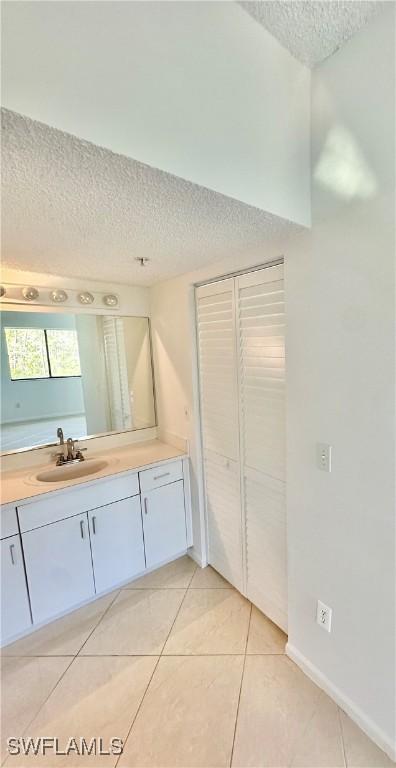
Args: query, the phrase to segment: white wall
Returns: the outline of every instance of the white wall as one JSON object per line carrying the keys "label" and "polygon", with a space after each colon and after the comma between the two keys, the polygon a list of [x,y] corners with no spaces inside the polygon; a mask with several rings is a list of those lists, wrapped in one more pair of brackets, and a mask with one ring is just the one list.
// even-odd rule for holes
{"label": "white wall", "polygon": [[[262,253],[247,254],[237,262],[228,262],[157,285],[152,289],[152,322],[160,431],[190,439],[193,471],[194,541],[199,554],[203,529],[199,506],[199,435],[194,387],[193,283],[285,255],[286,266],[288,435],[289,648],[331,692],[378,744],[390,752],[395,748],[395,365],[395,293],[394,84],[394,7],[391,3],[384,13],[315,71],[313,91],[313,229],[287,242],[263,245]],[[327,475],[315,467],[315,443],[326,442],[333,444],[333,472]],[[314,622],[318,597],[333,608],[333,631],[329,636]]]}
{"label": "white wall", "polygon": [[[364,727],[385,747],[395,743],[395,463],[395,73],[395,4],[389,2],[387,10],[314,72],[312,97],[313,231],[286,260],[287,311],[288,451],[289,642],[352,706],[361,710]],[[333,445],[333,469],[331,475],[318,471],[315,465],[315,445],[319,440]],[[333,629],[330,636],[315,624],[315,603],[318,598],[333,608]]]}
{"label": "white wall", "polygon": [[301,224],[310,223],[309,176],[309,101],[310,73],[236,2],[118,2],[50,3],[41,1],[3,4],[3,105],[30,117],[239,200]]}

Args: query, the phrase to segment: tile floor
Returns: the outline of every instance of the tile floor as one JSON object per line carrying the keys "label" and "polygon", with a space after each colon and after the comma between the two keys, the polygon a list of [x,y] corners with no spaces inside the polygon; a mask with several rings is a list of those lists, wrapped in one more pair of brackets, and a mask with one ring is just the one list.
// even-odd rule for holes
{"label": "tile floor", "polygon": [[[73,766],[88,764],[92,766],[208,768],[262,766],[285,768],[387,767],[394,765],[341,710],[284,655],[286,636],[209,567],[202,571],[186,556],[3,649],[2,662],[2,760],[6,765]],[[105,748],[112,737],[124,740],[123,755],[81,756],[72,753],[67,756],[6,757],[6,737],[58,736],[60,747],[65,747],[69,739],[102,737]]]}

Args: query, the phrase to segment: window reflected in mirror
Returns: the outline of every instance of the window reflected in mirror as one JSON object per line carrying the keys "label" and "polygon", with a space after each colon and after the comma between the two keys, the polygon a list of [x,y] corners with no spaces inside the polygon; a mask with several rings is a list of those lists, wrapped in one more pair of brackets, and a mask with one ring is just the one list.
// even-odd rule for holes
{"label": "window reflected in mirror", "polygon": [[155,425],[155,412],[149,324],[148,317],[118,317],[98,315],[2,311],[1,317],[1,450],[5,452],[56,442],[56,427],[61,426],[66,437],[81,438],[91,435],[120,431],[142,429]]}

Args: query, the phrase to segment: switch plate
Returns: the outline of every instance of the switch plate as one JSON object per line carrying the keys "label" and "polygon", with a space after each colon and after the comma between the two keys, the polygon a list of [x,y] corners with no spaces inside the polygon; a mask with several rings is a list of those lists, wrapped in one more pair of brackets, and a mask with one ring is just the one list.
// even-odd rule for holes
{"label": "switch plate", "polygon": [[322,602],[318,599],[317,605],[317,609],[316,620],[319,625],[329,633],[331,632],[332,614],[332,609],[327,606]]}
{"label": "switch plate", "polygon": [[327,472],[331,472],[332,456],[332,446],[328,444],[318,443],[317,446],[317,465],[320,470]]}

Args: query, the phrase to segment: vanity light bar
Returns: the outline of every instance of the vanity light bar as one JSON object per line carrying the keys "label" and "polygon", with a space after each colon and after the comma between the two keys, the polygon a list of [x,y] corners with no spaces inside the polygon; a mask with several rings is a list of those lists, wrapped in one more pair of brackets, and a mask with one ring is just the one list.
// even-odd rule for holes
{"label": "vanity light bar", "polygon": [[0,300],[2,304],[17,304],[22,305],[26,304],[42,306],[64,305],[72,307],[83,307],[95,309],[97,312],[100,308],[103,310],[119,310],[120,304],[118,295],[111,293],[103,293],[71,289],[53,288],[49,287],[3,283],[0,287]]}

